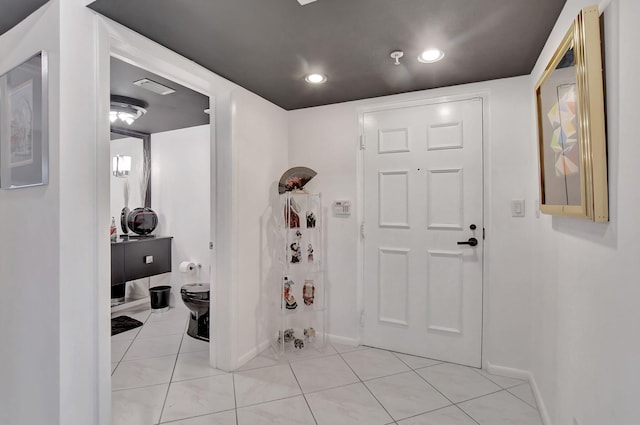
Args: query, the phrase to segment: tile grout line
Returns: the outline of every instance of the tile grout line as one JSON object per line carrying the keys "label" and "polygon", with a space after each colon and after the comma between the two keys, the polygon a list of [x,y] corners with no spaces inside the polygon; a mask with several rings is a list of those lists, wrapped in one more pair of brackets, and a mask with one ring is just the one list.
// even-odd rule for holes
{"label": "tile grout line", "polygon": [[232,374],[232,380],[234,399],[234,404],[235,408],[234,409],[235,415],[235,419],[236,425],[238,425],[239,420],[238,417],[238,408],[236,391],[235,380],[235,375],[232,371],[231,376]]}
{"label": "tile grout line", "polygon": [[[152,338],[156,338],[164,336],[164,335],[153,337],[140,337],[140,334],[145,325],[147,324],[152,313],[150,313],[148,318],[144,321],[142,326],[141,326],[139,331],[136,335],[131,341],[129,345],[123,354],[116,367],[112,373],[112,375],[119,366],[121,362],[125,361],[129,361],[142,360],[168,356],[174,354],[154,355],[148,357],[144,357],[125,360],[124,359],[126,355],[129,351],[134,343],[139,340],[144,340]],[[178,348],[178,354],[180,354],[180,350],[182,342],[182,337],[181,339],[181,343]],[[169,336],[174,335],[179,335],[177,334],[169,334]],[[182,333],[183,337],[185,332]]]}
{"label": "tile grout line", "polygon": [[456,405],[452,404],[449,405],[441,407],[414,415],[404,418],[398,420],[400,421],[404,421],[410,419],[416,418],[423,415],[432,413],[445,409],[453,407],[457,407]]}
{"label": "tile grout line", "polygon": [[[436,387],[432,384],[424,377],[415,370],[413,371],[430,386],[433,388],[447,400],[451,403],[452,406],[454,406],[464,413],[467,416],[474,422],[479,425],[481,425],[465,411],[450,399]],[[420,368],[423,369],[425,368]],[[467,401],[469,400],[464,400]]]}
{"label": "tile grout line", "polygon": [[[142,321],[142,326],[138,327],[140,328],[136,334],[136,335],[131,341],[127,348],[120,359],[117,363],[116,367],[113,371],[111,375],[113,375],[117,369],[127,353],[133,344],[137,339],[142,329],[149,319],[151,314],[149,311],[149,313],[144,321]],[[113,340],[111,340],[110,347],[113,343]],[[115,316],[118,317],[120,316]]]}
{"label": "tile grout line", "polygon": [[[302,394],[298,394],[293,396],[288,396],[275,399],[266,401],[263,401],[256,403],[240,406],[239,405],[238,409],[243,408],[253,407],[274,402],[281,401],[301,396]],[[229,409],[227,410],[232,410],[230,409]]]}
{"label": "tile grout line", "polygon": [[[495,380],[490,377],[485,375],[481,372],[484,369],[480,369],[469,367],[471,369],[478,374],[494,383],[496,385],[505,390],[509,388],[511,388],[522,385],[523,384],[528,382],[526,381],[515,378],[502,377],[505,378],[512,379],[520,381],[519,383],[514,385],[505,387],[506,386],[501,385]],[[490,375],[492,375],[488,372],[485,372]]]}
{"label": "tile grout line", "polygon": [[[424,369],[425,368],[439,365],[440,364],[447,363],[441,361],[424,357],[411,355],[410,354],[394,352],[395,351],[388,351],[391,353],[399,360],[412,370]],[[437,363],[432,364],[427,366],[423,366],[418,368],[414,368],[401,358],[398,354],[402,354],[404,355],[422,358],[437,362]]]}
{"label": "tile grout line", "polygon": [[392,423],[395,423],[395,418],[391,415],[387,409],[373,393],[370,389],[355,371],[351,366],[344,358],[341,353],[337,353],[345,363],[351,369],[354,374],[360,381],[360,382],[367,390],[383,409],[392,420],[391,424]]}
{"label": "tile grout line", "polygon": [[[149,312],[144,320],[139,328],[140,328],[133,339],[129,340],[131,341],[127,348],[121,357],[117,362],[116,366],[113,370],[111,374],[111,376],[112,376],[120,365],[120,364],[124,359],[125,356],[131,347],[138,337],[142,329],[149,319],[151,314],[151,312]],[[113,339],[111,339],[110,344],[110,349],[113,343]],[[110,337],[113,338],[113,336]],[[115,316],[118,317],[120,316]]]}
{"label": "tile grout line", "polygon": [[176,353],[176,357],[170,379],[169,385],[168,385],[161,411],[160,416],[158,420],[158,423],[160,423],[165,410],[166,404],[168,397],[169,392],[171,388],[173,381],[173,376],[175,372],[180,351],[180,349],[184,340],[185,334],[183,334],[178,347],[178,353]]}
{"label": "tile grout line", "polygon": [[[455,403],[447,397],[424,377],[416,372],[422,379],[435,389],[460,410],[471,419],[478,424],[480,424],[473,417],[462,408],[458,406],[459,404],[478,399],[487,396],[495,394],[504,391],[511,394],[508,389],[504,388],[498,384],[482,374],[473,368],[467,366],[459,365],[460,366],[468,368],[474,370],[477,374],[491,382],[500,388],[499,390],[468,399]],[[428,366],[419,370],[425,369],[432,366]],[[514,397],[518,398],[517,396],[513,395]],[[539,409],[536,409],[538,412],[539,414]],[[446,364],[445,362],[440,364]],[[525,402],[525,404],[529,404]]]}
{"label": "tile grout line", "polygon": [[169,420],[171,421],[162,422],[158,425],[173,424],[171,423],[181,422],[186,420],[190,420],[198,418],[207,417],[205,416],[215,415],[232,411],[234,411],[237,409],[228,409],[217,412],[201,414],[199,415],[186,418],[177,419]]}
{"label": "tile grout line", "polygon": [[[535,406],[532,405],[521,397],[520,397],[516,394],[515,394],[509,390],[518,387],[516,386],[512,387],[508,388],[510,389],[505,389],[508,393],[512,395],[525,403],[535,409],[538,410],[537,405]],[[530,386],[529,387],[530,389]]]}
{"label": "tile grout line", "polygon": [[307,406],[309,410],[316,425],[318,425],[318,422],[312,410],[304,392],[298,379],[292,367],[291,362],[288,362],[288,365],[296,381]]}

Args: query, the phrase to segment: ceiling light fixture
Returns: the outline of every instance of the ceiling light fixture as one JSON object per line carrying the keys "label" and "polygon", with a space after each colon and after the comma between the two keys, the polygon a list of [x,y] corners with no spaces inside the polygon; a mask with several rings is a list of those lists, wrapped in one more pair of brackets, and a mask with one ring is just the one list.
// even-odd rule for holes
{"label": "ceiling light fixture", "polygon": [[165,95],[171,94],[176,92],[175,90],[169,87],[155,81],[151,80],[147,78],[144,78],[133,82],[133,84],[137,86],[145,89],[157,94]]}
{"label": "ceiling light fixture", "polygon": [[128,97],[116,95],[111,95],[110,110],[109,118],[112,124],[119,120],[130,125],[137,119],[144,115],[147,111],[148,103],[144,101]]}
{"label": "ceiling light fixture", "polygon": [[305,79],[308,83],[315,84],[319,84],[323,83],[327,81],[327,77],[325,75],[321,74],[313,73],[315,74],[310,74],[305,77]]}
{"label": "ceiling light fixture", "polygon": [[444,58],[444,52],[438,49],[429,49],[422,52],[418,58],[418,61],[422,63],[432,63],[437,62]]}

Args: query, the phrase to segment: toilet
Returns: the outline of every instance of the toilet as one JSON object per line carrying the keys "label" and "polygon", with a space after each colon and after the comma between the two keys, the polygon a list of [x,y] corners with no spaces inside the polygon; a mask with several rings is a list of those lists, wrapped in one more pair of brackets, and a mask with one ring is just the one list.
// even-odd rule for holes
{"label": "toilet", "polygon": [[184,303],[190,311],[190,316],[187,333],[191,337],[209,342],[209,316],[210,294],[210,285],[201,283],[185,284],[181,288],[181,296]]}

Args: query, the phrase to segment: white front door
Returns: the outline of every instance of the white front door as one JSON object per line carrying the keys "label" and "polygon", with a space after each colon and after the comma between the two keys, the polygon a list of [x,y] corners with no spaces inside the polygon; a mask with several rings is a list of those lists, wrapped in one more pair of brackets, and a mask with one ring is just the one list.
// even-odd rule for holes
{"label": "white front door", "polygon": [[[481,367],[483,233],[482,98],[364,113],[364,324],[363,343],[367,345],[477,367]],[[478,245],[458,244],[470,240],[474,237]]]}

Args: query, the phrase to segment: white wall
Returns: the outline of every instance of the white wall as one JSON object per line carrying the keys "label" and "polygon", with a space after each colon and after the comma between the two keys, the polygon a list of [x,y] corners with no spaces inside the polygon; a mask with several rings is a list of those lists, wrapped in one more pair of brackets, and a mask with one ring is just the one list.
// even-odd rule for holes
{"label": "white wall", "polygon": [[[108,364],[98,364],[99,350],[98,314],[106,315],[109,307],[109,286],[108,263],[109,241],[104,235],[111,221],[108,212],[108,192],[103,192],[102,199],[98,194],[99,176],[108,182],[110,163],[107,144],[100,143],[97,136],[97,94],[96,27],[92,12],[85,7],[83,0],[63,0],[59,2],[60,12],[60,124],[59,162],[60,172],[60,236],[59,241],[60,286],[58,295],[60,300],[60,366],[60,424],[85,424],[95,422],[99,413],[97,381],[108,372]],[[104,161],[95,161],[103,156]],[[107,295],[101,298],[97,294]]]}
{"label": "white wall", "polygon": [[98,415],[98,368],[97,295],[101,283],[108,289],[108,277],[99,275],[98,240],[102,240],[107,253],[108,238],[100,239],[108,225],[108,202],[102,218],[97,212],[96,173],[108,172],[107,164],[96,164],[95,159],[99,148],[96,142],[95,95],[96,75],[94,21],[80,0],[53,0],[9,32],[0,36],[0,71],[4,72],[43,48],[49,52],[49,158],[50,183],[46,186],[0,193],[0,213],[3,217],[1,254],[2,288],[1,315],[2,361],[0,365],[0,422],[12,424],[85,424],[95,422]]}
{"label": "white wall", "polygon": [[[152,209],[159,215],[159,224],[154,234],[162,236],[172,236],[172,272],[150,278],[153,286],[160,285],[172,285],[172,293],[171,306],[184,307],[180,294],[181,286],[188,283],[196,283],[209,282],[210,270],[209,252],[210,230],[210,125],[204,125],[195,127],[151,134],[151,165]],[[190,261],[202,264],[202,268],[189,273],[181,273],[178,268],[181,261]]]}
{"label": "white wall", "polygon": [[[264,261],[261,218],[277,195],[277,183],[281,175],[288,167],[287,147],[288,143],[287,113],[282,109],[262,99],[243,89],[238,89],[233,94],[232,106],[233,116],[233,136],[236,152],[236,171],[233,175],[237,182],[237,191],[236,243],[233,253],[235,257],[237,274],[234,280],[237,286],[236,309],[238,326],[235,336],[237,367],[251,359],[268,339],[264,327],[263,306],[261,302],[261,281],[271,267],[270,261]],[[280,284],[279,280],[273,284]]]}
{"label": "white wall", "polygon": [[532,236],[525,220],[510,218],[510,198],[529,198],[531,188],[525,183],[534,169],[530,159],[531,129],[530,81],[528,77],[507,79],[340,104],[294,111],[289,114],[289,166],[309,166],[319,173],[308,185],[310,190],[322,192],[326,207],[339,198],[350,200],[356,208],[350,218],[327,217],[327,279],[330,291],[328,332],[335,338],[344,342],[356,342],[359,337],[359,314],[357,310],[357,276],[359,225],[357,218],[358,164],[359,146],[358,109],[364,106],[469,94],[487,93],[489,101],[486,106],[488,130],[485,142],[486,176],[490,190],[485,197],[489,215],[484,218],[487,230],[486,253],[490,266],[485,283],[485,314],[486,322],[485,333],[484,362],[522,369],[528,368],[528,346],[530,335],[528,295],[530,291],[529,265],[530,245],[524,242]]}
{"label": "white wall", "polygon": [[[531,222],[532,230],[535,236],[532,259],[534,285],[531,300],[533,329],[531,369],[543,398],[551,425],[571,424],[575,417],[580,425],[634,425],[640,423],[637,411],[637,384],[640,380],[640,341],[637,337],[637,325],[640,321],[638,273],[640,269],[638,240],[639,236],[640,194],[637,183],[640,179],[640,168],[636,165],[640,154],[637,131],[638,100],[640,88],[637,72],[640,62],[637,46],[640,34],[637,18],[640,14],[640,3],[636,0],[613,0],[605,11],[605,27],[610,223],[598,224],[584,220],[545,216]],[[568,0],[533,73],[532,83],[537,81],[563,35],[580,8],[594,3],[586,0]]]}
{"label": "white wall", "polygon": [[47,186],[0,192],[0,290],[0,389],[0,424],[27,424],[41,425],[58,423],[60,392],[60,323],[57,319],[60,313],[59,289],[60,285],[59,245],[60,241],[60,169],[58,164],[60,135],[59,118],[60,51],[59,46],[59,4],[55,1],[44,6],[26,20],[0,37],[0,75],[5,73],[42,49],[49,53],[49,125],[50,182]]}

